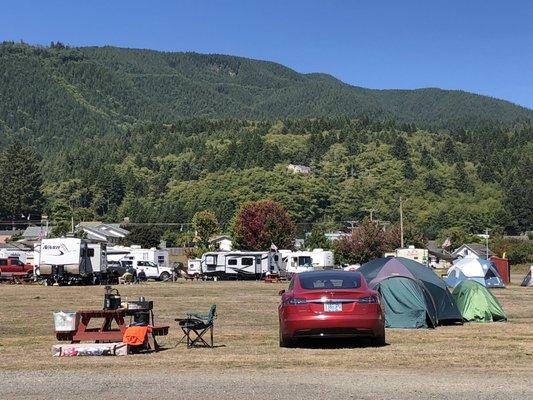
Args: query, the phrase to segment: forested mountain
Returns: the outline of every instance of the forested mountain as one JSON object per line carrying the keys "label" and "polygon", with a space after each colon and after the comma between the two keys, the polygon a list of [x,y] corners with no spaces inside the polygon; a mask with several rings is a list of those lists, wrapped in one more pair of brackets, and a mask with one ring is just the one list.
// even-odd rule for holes
{"label": "forested mountain", "polygon": [[351,86],[325,74],[301,74],[276,63],[223,55],[205,55],[193,53],[171,53],[110,47],[67,48],[59,43],[47,48],[4,42],[0,47],[0,126],[16,129],[25,128],[43,140],[100,134],[116,130],[121,124],[142,121],[157,121],[166,122],[185,117],[200,117],[262,119],[345,116],[352,117],[366,117],[376,120],[392,119],[425,127],[475,127],[488,122],[510,123],[533,119],[533,111],[504,101],[460,91],[450,91],[430,88],[415,90],[374,90]]}
{"label": "forested mountain", "polygon": [[[533,111],[498,100],[472,94],[431,89],[412,91],[376,91],[349,86],[327,75],[297,73],[277,64],[226,56],[102,48],[41,48],[7,43],[0,46],[0,175],[12,189],[0,192],[0,220],[10,220],[46,212],[55,223],[94,219],[117,220],[127,216],[134,222],[189,222],[196,211],[212,210],[225,228],[239,205],[248,200],[273,199],[283,204],[300,228],[319,223],[338,228],[345,220],[364,219],[370,209],[379,220],[397,222],[399,196],[405,198],[405,220],[432,239],[453,232],[478,233],[486,228],[511,232],[531,229],[533,218],[533,129],[529,121]],[[16,187],[34,197],[34,187],[13,186],[13,182],[42,182],[43,197],[38,204],[17,201]],[[313,169],[311,174],[294,174],[287,171],[288,163],[305,164]],[[27,165],[40,167],[40,175]]]}

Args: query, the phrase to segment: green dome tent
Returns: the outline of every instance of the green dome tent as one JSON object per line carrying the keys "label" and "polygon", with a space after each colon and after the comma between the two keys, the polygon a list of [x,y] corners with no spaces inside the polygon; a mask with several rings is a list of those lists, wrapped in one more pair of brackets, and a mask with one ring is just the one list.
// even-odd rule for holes
{"label": "green dome tent", "polygon": [[463,318],[466,321],[485,322],[502,321],[506,321],[507,317],[501,305],[491,292],[481,284],[475,281],[469,280],[463,280],[455,288],[452,293]]}
{"label": "green dome tent", "polygon": [[358,270],[365,278],[370,288],[380,292],[385,315],[385,326],[393,328],[431,328],[444,324],[462,323],[462,317],[444,281],[429,268],[413,260],[400,257],[376,259],[363,264]]}

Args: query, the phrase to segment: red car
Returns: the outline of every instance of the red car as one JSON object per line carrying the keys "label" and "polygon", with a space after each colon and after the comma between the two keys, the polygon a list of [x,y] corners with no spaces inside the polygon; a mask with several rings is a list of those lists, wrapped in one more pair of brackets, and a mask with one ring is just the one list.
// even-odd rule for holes
{"label": "red car", "polygon": [[282,297],[279,309],[279,339],[281,347],[290,347],[297,339],[310,338],[343,337],[341,338],[369,337],[373,346],[380,346],[385,344],[384,316],[380,301],[379,293],[369,289],[364,278],[359,272],[339,271],[315,271],[294,274],[287,291],[279,291]]}

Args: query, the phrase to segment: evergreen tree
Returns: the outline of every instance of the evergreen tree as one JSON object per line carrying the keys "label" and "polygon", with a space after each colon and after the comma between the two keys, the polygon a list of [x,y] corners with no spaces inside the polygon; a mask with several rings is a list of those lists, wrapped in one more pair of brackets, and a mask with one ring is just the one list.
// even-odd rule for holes
{"label": "evergreen tree", "polygon": [[420,156],[421,160],[421,165],[429,169],[430,168],[434,167],[434,162],[432,157],[431,154],[427,148],[428,147],[423,146],[421,150]]}
{"label": "evergreen tree", "polygon": [[392,155],[401,160],[406,160],[409,156],[409,149],[407,143],[402,135],[398,135],[391,150]]}
{"label": "evergreen tree", "polygon": [[459,190],[463,192],[470,192],[472,189],[472,184],[466,171],[463,162],[458,162],[460,163],[456,163],[455,169],[454,180],[455,187]]}
{"label": "evergreen tree", "polygon": [[405,178],[409,180],[411,180],[415,178],[416,176],[416,171],[415,171],[411,162],[410,159],[407,159],[404,163],[403,173]]}
{"label": "evergreen tree", "polygon": [[40,163],[34,151],[30,148],[26,146],[18,139],[14,139],[12,142],[0,156],[0,180],[2,189],[0,192],[0,203],[1,211],[5,217],[15,220],[40,216],[43,204],[43,195],[41,190],[42,182],[42,178],[40,168]]}

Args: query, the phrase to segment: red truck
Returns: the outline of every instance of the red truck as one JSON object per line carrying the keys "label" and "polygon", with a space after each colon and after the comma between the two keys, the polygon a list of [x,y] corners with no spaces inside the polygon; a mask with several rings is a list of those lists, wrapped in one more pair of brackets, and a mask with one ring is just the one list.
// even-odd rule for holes
{"label": "red truck", "polygon": [[15,257],[10,257],[6,258],[0,258],[0,280],[30,280],[33,275],[33,265],[24,263]]}

